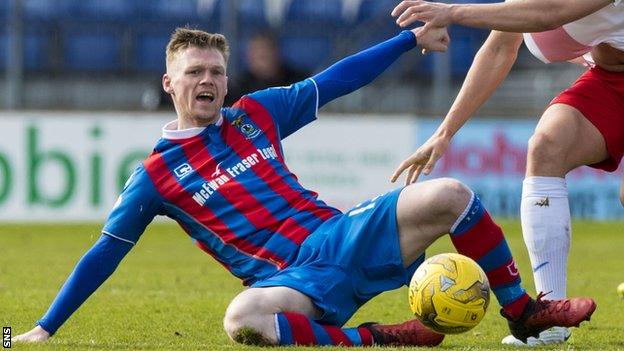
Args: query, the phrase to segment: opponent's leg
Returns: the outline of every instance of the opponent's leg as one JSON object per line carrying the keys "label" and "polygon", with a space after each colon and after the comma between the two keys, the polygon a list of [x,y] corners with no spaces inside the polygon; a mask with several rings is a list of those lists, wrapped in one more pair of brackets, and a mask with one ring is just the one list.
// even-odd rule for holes
{"label": "opponent's leg", "polygon": [[419,322],[415,320],[398,325],[388,326],[368,323],[356,328],[343,328],[319,323],[315,321],[320,315],[320,311],[315,307],[310,298],[296,290],[286,287],[269,287],[267,288],[251,288],[238,295],[231,303],[226,312],[224,320],[224,327],[229,337],[236,342],[254,345],[331,345],[354,346],[369,346],[375,344],[393,344],[411,346],[436,346],[443,340],[443,335],[436,334],[427,329]]}
{"label": "opponent's leg", "polygon": [[[608,157],[604,139],[597,129],[576,109],[567,105],[555,104],[546,110],[529,142],[526,178],[523,183],[523,190],[521,204],[521,219],[524,239],[533,268],[536,291],[550,293],[549,298],[556,299],[564,299],[566,294],[567,259],[569,252],[571,232],[569,204],[565,176],[568,172],[580,166],[599,162]],[[564,342],[571,334],[566,328],[554,328],[540,334],[539,339],[529,338],[528,343],[534,345],[549,343]],[[502,343],[519,344],[514,337],[506,337]]]}
{"label": "opponent's leg", "polygon": [[523,184],[523,193],[521,205],[521,218],[524,237],[533,267],[537,292],[551,292],[549,297],[560,299],[566,297],[566,272],[571,233],[568,195],[564,177],[570,171],[580,166],[600,162],[608,157],[606,146],[603,137],[593,124],[586,119],[578,110],[567,105],[556,104],[546,110],[529,142],[526,178]]}

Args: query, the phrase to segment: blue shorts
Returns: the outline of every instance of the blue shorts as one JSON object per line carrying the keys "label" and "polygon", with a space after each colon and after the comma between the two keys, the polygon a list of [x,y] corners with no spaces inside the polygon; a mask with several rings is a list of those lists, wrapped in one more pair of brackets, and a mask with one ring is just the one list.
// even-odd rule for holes
{"label": "blue shorts", "polygon": [[397,199],[402,189],[398,189],[360,204],[344,214],[333,217],[317,228],[302,244],[295,262],[283,270],[264,280],[254,283],[252,287],[286,286],[299,291],[310,297],[323,312],[319,322],[340,326],[347,322],[360,307],[372,298],[382,292],[399,288],[408,284],[415,270],[424,261],[424,254],[406,269],[403,265],[399,245],[396,212]]}

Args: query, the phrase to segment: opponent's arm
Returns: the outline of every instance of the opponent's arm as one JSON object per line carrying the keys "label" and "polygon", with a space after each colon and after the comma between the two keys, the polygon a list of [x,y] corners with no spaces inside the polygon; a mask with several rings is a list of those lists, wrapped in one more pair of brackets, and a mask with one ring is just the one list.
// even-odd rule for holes
{"label": "opponent's arm", "polygon": [[420,29],[417,28],[411,31],[403,31],[398,35],[390,39],[351,56],[344,58],[323,71],[312,77],[318,87],[319,95],[319,107],[339,97],[350,93],[371,82],[384,71],[405,52],[415,47],[417,42],[430,51],[445,51],[448,45],[448,34],[444,28],[427,32],[424,36],[418,36]]}
{"label": "opponent's arm", "polygon": [[486,102],[509,73],[516,59],[518,50],[522,42],[522,34],[499,32],[493,31],[478,52],[461,88],[459,93],[446,116],[434,135],[413,154],[409,158],[402,162],[391,177],[392,182],[396,181],[402,172],[409,169],[406,184],[414,183],[422,171],[427,175],[432,171],[435,164],[447,149],[451,139],[455,134],[476,111]]}
{"label": "opponent's arm", "polygon": [[112,274],[122,259],[133,248],[132,244],[112,237],[103,233],[98,241],[93,246],[81,259],[59,292],[45,315],[37,323],[37,327],[26,333],[17,336],[13,339],[18,342],[42,342],[54,334],[57,330],[100,285]]}
{"label": "opponent's arm", "polygon": [[458,94],[455,100],[441,125],[438,134],[452,137],[463,125],[491,96],[509,73],[516,59],[519,48],[522,42],[522,36],[518,34],[493,31],[477,53]]}
{"label": "opponent's arm", "polygon": [[417,0],[413,1],[403,1],[392,10],[392,15],[397,17],[397,23],[404,28],[417,21],[427,22],[427,25],[440,26],[446,26],[452,23],[460,24],[466,26],[519,33],[532,32],[540,32],[553,29],[586,16],[608,5],[612,4],[614,0],[517,0],[487,4],[448,4]]}

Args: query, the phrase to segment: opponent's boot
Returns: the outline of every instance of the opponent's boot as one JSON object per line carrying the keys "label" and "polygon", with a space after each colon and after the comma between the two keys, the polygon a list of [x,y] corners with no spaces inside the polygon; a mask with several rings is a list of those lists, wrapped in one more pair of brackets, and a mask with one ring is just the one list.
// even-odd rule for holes
{"label": "opponent's boot", "polygon": [[562,327],[553,327],[539,333],[539,338],[531,337],[527,338],[526,343],[521,341],[513,336],[514,335],[509,335],[502,339],[501,343],[505,345],[522,346],[526,346],[530,347],[548,345],[557,344],[561,344],[565,342],[570,338],[571,334],[570,328]]}
{"label": "opponent's boot", "polygon": [[426,346],[431,347],[439,345],[444,340],[444,335],[436,333],[425,327],[419,320],[415,319],[400,324],[390,325],[383,325],[371,322],[362,324],[360,326],[368,329],[371,333],[375,344],[380,345],[408,346]]}
{"label": "opponent's boot", "polygon": [[528,337],[539,338],[539,333],[554,326],[565,327],[578,327],[582,321],[589,320],[596,307],[595,302],[589,298],[574,298],[558,300],[543,300],[544,294],[540,293],[536,300],[530,300],[527,304],[520,318],[513,320],[501,309],[501,315],[507,318],[509,327],[512,335],[526,344]]}

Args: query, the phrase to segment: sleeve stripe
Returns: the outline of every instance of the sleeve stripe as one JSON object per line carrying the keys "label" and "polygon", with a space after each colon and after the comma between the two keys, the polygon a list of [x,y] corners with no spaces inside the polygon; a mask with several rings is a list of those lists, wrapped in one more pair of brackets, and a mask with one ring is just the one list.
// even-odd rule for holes
{"label": "sleeve stripe", "polygon": [[315,111],[315,115],[314,113],[315,118],[318,118],[319,100],[319,93],[318,86],[316,82],[313,78],[309,78],[313,83],[315,88],[316,94],[316,100]]}
{"label": "sleeve stripe", "polygon": [[134,246],[136,243],[131,241],[127,239],[122,238],[111,233],[106,231],[102,231],[102,233],[119,240],[125,242],[129,243]]}

